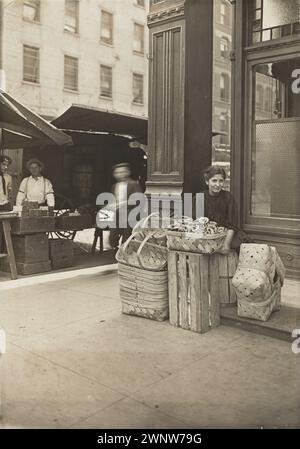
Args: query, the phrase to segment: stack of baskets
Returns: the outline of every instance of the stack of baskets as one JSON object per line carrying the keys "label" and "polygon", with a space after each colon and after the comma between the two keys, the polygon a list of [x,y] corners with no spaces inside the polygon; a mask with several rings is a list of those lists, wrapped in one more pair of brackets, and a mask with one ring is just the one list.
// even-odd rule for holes
{"label": "stack of baskets", "polygon": [[241,244],[240,255],[238,266],[232,282],[236,292],[238,300],[238,316],[255,319],[263,321],[267,321],[273,311],[277,311],[280,309],[281,297],[281,288],[283,284],[285,271],[284,266],[275,248],[264,244]]}
{"label": "stack of baskets", "polygon": [[168,294],[167,253],[166,242],[166,236],[158,229],[153,229],[146,227],[142,227],[140,224],[134,228],[133,233],[130,237],[120,248],[116,256],[119,266],[119,274],[120,294],[123,313],[160,321],[167,319],[169,315]]}

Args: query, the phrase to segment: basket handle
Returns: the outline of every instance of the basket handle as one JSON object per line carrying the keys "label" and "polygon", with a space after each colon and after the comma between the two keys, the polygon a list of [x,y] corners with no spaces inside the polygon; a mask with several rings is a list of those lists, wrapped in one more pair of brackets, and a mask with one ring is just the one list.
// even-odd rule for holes
{"label": "basket handle", "polygon": [[[146,236],[140,245],[137,251],[137,258],[141,268],[149,270],[149,267],[145,266],[142,260],[141,254],[143,249],[145,245],[149,239],[149,238],[153,236],[153,233],[150,233],[150,234]],[[161,247],[159,247],[163,250],[166,250],[167,252],[167,248]],[[154,245],[152,246],[156,246],[158,247],[159,245],[152,244]],[[164,266],[168,263],[166,262]]]}
{"label": "basket handle", "polygon": [[120,257],[120,253],[122,250],[124,257],[125,261],[128,263],[127,257],[128,257],[127,253],[127,249],[129,244],[133,238],[134,238],[137,233],[132,233],[129,237],[124,244],[121,245],[117,252],[115,256],[116,260],[119,262]]}
{"label": "basket handle", "polygon": [[143,229],[144,225],[148,223],[151,217],[154,216],[158,215],[158,213],[156,212],[154,212],[145,217],[134,226],[133,231],[136,232],[141,228]]}

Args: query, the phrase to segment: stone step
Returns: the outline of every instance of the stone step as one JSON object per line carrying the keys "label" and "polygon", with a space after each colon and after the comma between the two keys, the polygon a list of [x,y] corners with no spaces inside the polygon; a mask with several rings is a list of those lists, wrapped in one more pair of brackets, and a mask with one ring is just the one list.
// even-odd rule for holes
{"label": "stone step", "polygon": [[224,307],[221,311],[221,324],[252,332],[286,341],[293,341],[292,332],[295,329],[300,329],[300,309],[286,306],[282,306],[280,311],[276,312],[273,312],[271,316],[267,322],[239,317],[237,315],[237,307]]}

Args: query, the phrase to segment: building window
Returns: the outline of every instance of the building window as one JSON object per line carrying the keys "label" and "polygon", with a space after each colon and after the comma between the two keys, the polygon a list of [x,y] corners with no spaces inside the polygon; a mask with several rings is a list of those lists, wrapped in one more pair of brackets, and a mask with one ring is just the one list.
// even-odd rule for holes
{"label": "building window", "polygon": [[134,51],[141,53],[144,53],[144,26],[136,23],[134,25],[134,42],[133,40]]}
{"label": "building window", "polygon": [[107,66],[101,65],[100,68],[100,96],[108,98],[112,98],[112,68]]}
{"label": "building window", "polygon": [[230,79],[228,74],[226,74],[222,73],[220,77],[220,98],[223,100],[229,100],[230,94]]}
{"label": "building window", "polygon": [[136,5],[143,7],[145,7],[145,0],[136,0]]}
{"label": "building window", "polygon": [[40,0],[27,0],[23,2],[23,17],[24,19],[36,22],[40,22]]}
{"label": "building window", "polygon": [[113,14],[109,13],[105,11],[101,11],[101,25],[100,38],[103,43],[112,45],[113,43]]}
{"label": "building window", "polygon": [[226,16],[227,10],[227,5],[223,2],[221,2],[220,7],[220,22],[222,25],[226,25],[227,20]]}
{"label": "building window", "polygon": [[289,36],[300,34],[299,7],[299,0],[251,0],[252,6],[250,13],[251,27],[251,39],[252,43],[259,43],[265,41],[280,39]]}
{"label": "building window", "polygon": [[222,37],[220,41],[220,53],[223,58],[228,58],[229,54],[229,40],[227,38],[223,37]]}
{"label": "building window", "polygon": [[65,0],[65,11],[64,26],[64,30],[71,33],[75,33],[75,34],[79,32],[79,1],[77,0]]}
{"label": "building window", "polygon": [[23,47],[23,80],[29,82],[35,83],[39,83],[39,48],[34,47],[25,45]]}
{"label": "building window", "polygon": [[143,75],[139,74],[133,74],[133,103],[139,104],[143,104],[144,102],[144,79]]}
{"label": "building window", "polygon": [[[300,188],[300,95],[294,94],[291,85],[293,71],[300,66],[300,58],[296,52],[294,58],[271,59],[261,64],[256,64],[252,66],[250,78],[252,83],[252,89],[255,94],[251,99],[252,103],[252,112],[248,117],[248,122],[250,141],[249,159],[251,163],[252,176],[249,178],[248,187],[251,192],[251,203],[249,208],[252,216],[257,216],[285,219],[297,219],[295,224],[299,230],[300,216],[300,205],[298,193]],[[266,106],[270,108],[266,112]],[[283,178],[285,182],[280,182]]]}
{"label": "building window", "polygon": [[69,90],[78,91],[78,58],[70,57],[72,56],[66,56],[65,54],[64,61],[64,88]]}

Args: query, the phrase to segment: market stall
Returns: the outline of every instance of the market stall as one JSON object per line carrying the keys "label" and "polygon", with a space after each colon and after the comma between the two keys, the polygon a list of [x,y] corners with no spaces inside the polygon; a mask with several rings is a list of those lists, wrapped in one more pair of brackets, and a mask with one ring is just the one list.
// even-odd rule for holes
{"label": "market stall", "polygon": [[[58,266],[62,268],[72,265],[72,241],[79,230],[96,229],[96,198],[99,193],[110,190],[113,183],[111,169],[114,164],[125,161],[130,163],[134,177],[144,185],[146,180],[146,162],[147,120],[134,117],[76,106],[72,107],[52,124],[47,122],[26,108],[6,93],[1,91],[0,104],[1,153],[9,155],[13,160],[17,150],[20,162],[14,169],[17,174],[14,184],[12,202],[15,203],[18,186],[26,173],[26,165],[29,159],[36,158],[41,159],[45,168],[43,174],[53,185],[55,196],[55,208],[51,212],[44,206],[43,210],[35,204],[28,204],[23,208],[14,208],[17,215],[12,223],[12,241],[17,250],[16,260],[18,272],[25,275],[45,271]],[[95,249],[98,237],[100,237],[100,249],[103,250],[103,232],[96,232],[92,249]],[[41,254],[35,248],[44,246],[45,238],[48,238],[48,251]],[[59,252],[65,261],[65,265],[57,260]],[[9,270],[9,265],[2,260],[2,269]],[[65,240],[58,245],[57,239]],[[56,125],[64,129],[57,129]],[[55,250],[59,246],[61,251]]]}
{"label": "market stall", "polygon": [[[2,253],[2,269],[10,271],[12,278],[17,278],[17,272],[24,274],[39,271],[44,271],[42,267],[46,255],[40,256],[40,249],[44,247],[47,254],[48,248],[47,232],[50,228],[54,229],[54,218],[50,216],[48,210],[43,210],[36,205],[31,208],[27,205],[16,210],[0,212],[0,216],[5,238],[6,253]],[[59,147],[72,144],[72,138],[58,129],[18,102],[6,92],[0,90],[0,153],[14,149],[31,147],[32,145],[42,148],[50,144],[54,144]],[[32,263],[36,263],[35,268],[32,271]],[[31,264],[31,271],[27,266]]]}

